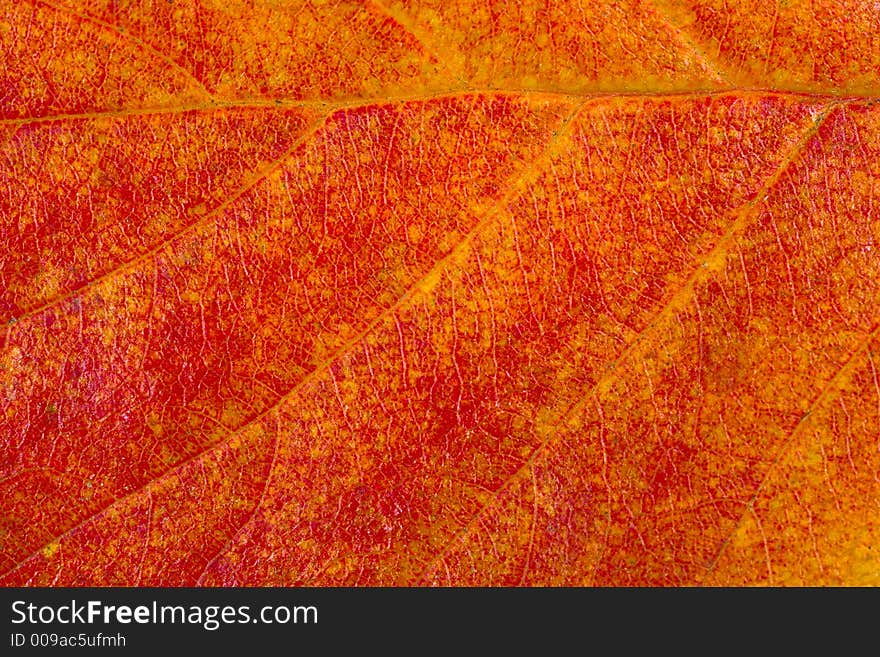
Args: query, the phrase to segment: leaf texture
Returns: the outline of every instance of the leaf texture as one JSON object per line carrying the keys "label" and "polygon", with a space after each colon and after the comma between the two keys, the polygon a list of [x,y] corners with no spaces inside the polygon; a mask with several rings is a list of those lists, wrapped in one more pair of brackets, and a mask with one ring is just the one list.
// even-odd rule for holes
{"label": "leaf texture", "polygon": [[3,585],[656,585],[877,584],[880,517],[880,260],[880,138],[880,11],[874,2],[539,2],[278,2],[1,0],[0,43],[7,65],[0,75],[0,576]]}

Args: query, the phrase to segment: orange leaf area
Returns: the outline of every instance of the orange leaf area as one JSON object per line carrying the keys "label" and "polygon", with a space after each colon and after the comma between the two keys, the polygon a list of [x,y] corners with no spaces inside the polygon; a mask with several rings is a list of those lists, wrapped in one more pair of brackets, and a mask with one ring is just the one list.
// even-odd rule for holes
{"label": "orange leaf area", "polygon": [[0,584],[9,585],[656,585],[879,584],[880,529],[880,7],[868,0],[541,2],[400,1],[282,2],[0,0],[0,273]]}

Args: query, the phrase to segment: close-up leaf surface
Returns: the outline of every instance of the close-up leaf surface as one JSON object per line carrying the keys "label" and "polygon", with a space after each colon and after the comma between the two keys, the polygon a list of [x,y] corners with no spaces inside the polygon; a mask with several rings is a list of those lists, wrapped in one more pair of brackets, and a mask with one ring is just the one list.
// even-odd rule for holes
{"label": "close-up leaf surface", "polygon": [[414,1],[0,0],[0,494],[0,583],[6,586],[486,586],[877,585],[880,572],[880,4],[869,0],[750,2],[711,0]]}

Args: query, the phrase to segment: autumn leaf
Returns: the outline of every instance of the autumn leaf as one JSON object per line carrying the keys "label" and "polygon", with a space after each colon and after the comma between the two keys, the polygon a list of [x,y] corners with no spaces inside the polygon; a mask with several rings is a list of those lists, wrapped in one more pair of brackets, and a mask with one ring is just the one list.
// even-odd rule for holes
{"label": "autumn leaf", "polygon": [[0,0],[0,246],[0,582],[5,585],[589,585],[880,584],[880,259],[880,8],[869,0],[540,2],[400,1],[395,2]]}

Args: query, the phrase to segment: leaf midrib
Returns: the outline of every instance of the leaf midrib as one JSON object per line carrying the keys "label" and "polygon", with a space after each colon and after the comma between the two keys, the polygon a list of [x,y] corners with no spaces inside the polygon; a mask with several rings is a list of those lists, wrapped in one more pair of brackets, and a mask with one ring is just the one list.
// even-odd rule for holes
{"label": "leaf midrib", "polygon": [[762,87],[756,86],[703,87],[650,91],[627,88],[607,90],[585,90],[555,89],[551,87],[475,87],[467,86],[434,90],[428,92],[379,95],[318,98],[276,98],[248,97],[236,99],[219,99],[206,102],[109,109],[75,113],[63,113],[0,119],[0,125],[30,125],[54,122],[109,119],[194,112],[208,112],[231,109],[272,110],[307,109],[326,110],[328,115],[341,110],[353,110],[388,105],[424,102],[474,96],[514,96],[553,100],[566,100],[619,99],[674,100],[705,98],[721,98],[734,95],[797,99],[818,102],[854,102],[863,101],[869,103],[880,101],[880,89],[861,92],[820,90],[805,88]]}

